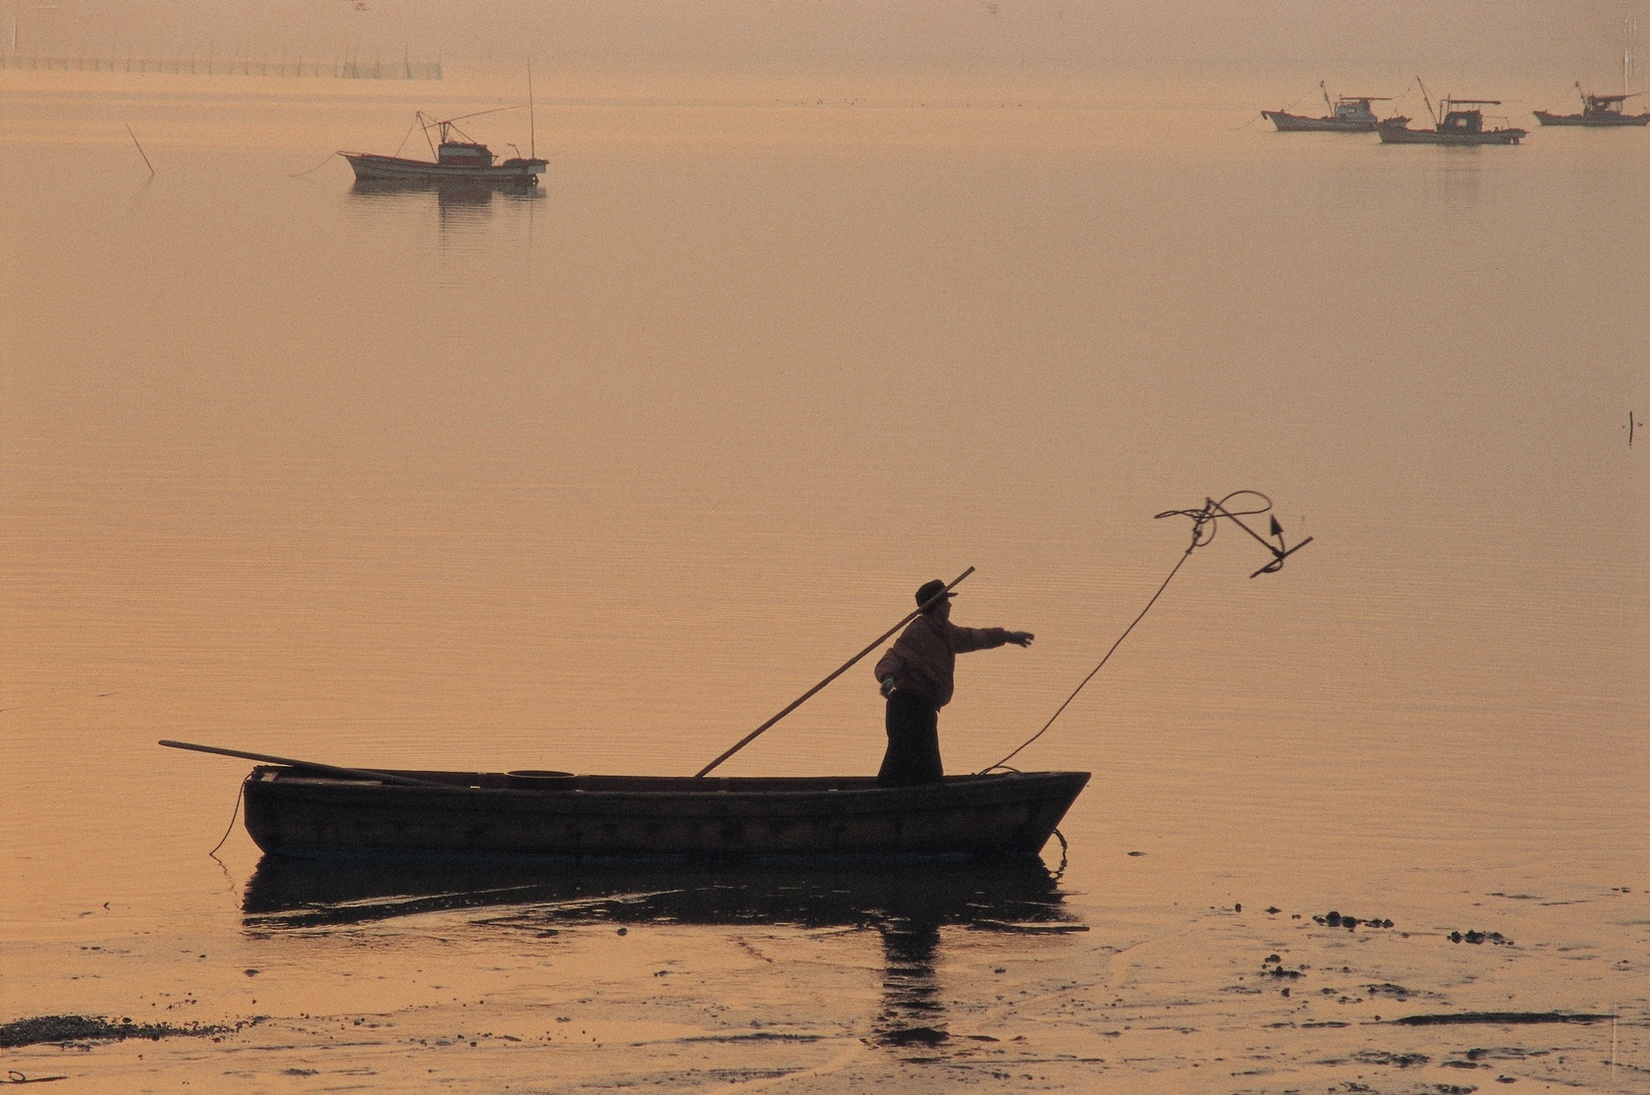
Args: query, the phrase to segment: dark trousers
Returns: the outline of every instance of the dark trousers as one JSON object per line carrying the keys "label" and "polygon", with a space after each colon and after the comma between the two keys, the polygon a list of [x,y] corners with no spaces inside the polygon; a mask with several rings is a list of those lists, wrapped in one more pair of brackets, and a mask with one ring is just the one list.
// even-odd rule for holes
{"label": "dark trousers", "polygon": [[878,784],[885,786],[905,786],[938,782],[942,779],[942,766],[937,735],[937,707],[927,699],[912,692],[896,691],[888,698],[886,712],[887,750],[877,777]]}

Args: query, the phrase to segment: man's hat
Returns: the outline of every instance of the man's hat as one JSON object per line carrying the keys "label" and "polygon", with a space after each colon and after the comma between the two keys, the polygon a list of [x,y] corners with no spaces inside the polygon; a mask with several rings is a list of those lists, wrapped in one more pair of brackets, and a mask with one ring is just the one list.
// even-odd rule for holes
{"label": "man's hat", "polygon": [[955,594],[945,590],[945,584],[942,580],[936,579],[928,582],[921,586],[915,595],[918,606],[924,606],[936,598],[943,592],[946,599],[954,598]]}

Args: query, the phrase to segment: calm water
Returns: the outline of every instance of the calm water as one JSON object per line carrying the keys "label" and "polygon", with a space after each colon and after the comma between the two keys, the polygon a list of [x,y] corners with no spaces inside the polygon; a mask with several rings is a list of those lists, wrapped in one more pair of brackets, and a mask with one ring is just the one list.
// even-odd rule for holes
{"label": "calm water", "polygon": [[[334,148],[391,151],[419,106],[449,116],[522,100],[513,78],[422,85],[6,72],[0,78],[0,1021],[58,1013],[249,1025],[227,1038],[0,1050],[0,1067],[97,1091],[754,1089],[1237,1091],[1482,1089],[1499,1078],[1610,1093],[1650,1089],[1650,148],[1645,132],[1537,131],[1517,149],[1383,148],[1373,137],[1271,133],[1252,117],[1298,83],[793,85],[679,80],[540,88],[532,136],[552,165],[536,195],[357,194]],[[1195,553],[1103,671],[1016,765],[1095,772],[1042,866],[1023,871],[321,874],[265,863],[231,818],[245,763],[156,748],[163,736],[346,764],[690,774],[897,622],[919,583],[972,567],[954,618],[1036,631],[1036,645],[968,655],[941,736],[950,771],[983,769],[1038,729],[1138,614],[1187,548],[1190,521],[1152,516],[1246,488],[1269,494],[1290,543],[1314,538],[1279,574],[1249,579],[1268,555],[1234,527]],[[728,763],[727,774],[873,773],[881,755],[881,707],[867,662]],[[1587,1024],[1393,1026],[1401,1015],[1491,1011],[1615,1016]],[[501,152],[530,140],[525,111],[476,117],[469,132]],[[1352,932],[1313,921],[1331,910],[1395,923]],[[1450,943],[1467,930],[1497,932],[1512,945]],[[1541,107],[1551,89],[1506,87]]]}

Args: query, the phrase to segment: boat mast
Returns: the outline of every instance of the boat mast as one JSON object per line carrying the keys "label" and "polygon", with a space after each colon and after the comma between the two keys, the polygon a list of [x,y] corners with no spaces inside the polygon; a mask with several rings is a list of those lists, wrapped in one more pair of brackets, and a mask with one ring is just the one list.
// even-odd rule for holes
{"label": "boat mast", "polygon": [[1635,66],[1632,53],[1633,41],[1637,31],[1637,17],[1629,11],[1625,13],[1623,29],[1625,41],[1623,52],[1623,93],[1631,93],[1631,81]]}
{"label": "boat mast", "polygon": [[1332,116],[1335,111],[1334,105],[1331,101],[1326,89],[1325,81],[1320,81],[1320,89],[1329,112]]}
{"label": "boat mast", "polygon": [[[427,145],[429,145],[432,156],[439,159],[439,153],[434,141],[430,138],[430,129],[435,128],[438,123],[433,123],[420,111],[415,113],[415,121],[422,129],[426,138]],[[443,141],[445,136],[443,131]]]}
{"label": "boat mast", "polygon": [[1421,79],[1417,76],[1417,83],[1422,93],[1424,102],[1434,123],[1435,128],[1440,124],[1437,114],[1434,110],[1427,92]]}
{"label": "boat mast", "polygon": [[529,96],[530,133],[530,158],[536,158],[536,131],[530,55],[527,61],[527,77]]}

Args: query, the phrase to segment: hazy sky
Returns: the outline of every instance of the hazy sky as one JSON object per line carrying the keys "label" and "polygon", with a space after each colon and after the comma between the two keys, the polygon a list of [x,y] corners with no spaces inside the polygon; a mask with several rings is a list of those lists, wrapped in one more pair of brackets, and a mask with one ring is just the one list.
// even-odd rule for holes
{"label": "hazy sky", "polygon": [[669,66],[718,69],[901,67],[1050,70],[1130,66],[1315,67],[1479,72],[1570,73],[1597,81],[1621,78],[1623,49],[1650,54],[1650,0],[1388,0],[1358,5],[1310,0],[835,0],[471,0],[8,0],[0,9],[8,34],[16,23],[20,49],[152,52],[211,48],[217,54],[374,52],[438,56],[454,64],[500,62],[530,51],[543,68]]}

